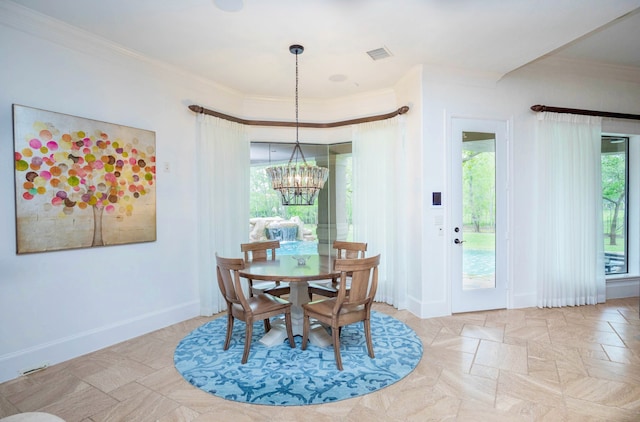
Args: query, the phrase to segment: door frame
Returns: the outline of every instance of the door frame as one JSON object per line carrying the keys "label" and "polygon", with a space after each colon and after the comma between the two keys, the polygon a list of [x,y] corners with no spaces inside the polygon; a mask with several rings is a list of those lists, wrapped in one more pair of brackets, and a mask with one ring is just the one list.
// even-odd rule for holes
{"label": "door frame", "polygon": [[[500,276],[503,281],[504,299],[498,307],[493,306],[489,309],[509,308],[512,294],[510,257],[512,256],[510,238],[511,228],[511,206],[512,200],[511,196],[512,154],[510,142],[512,126],[512,119],[458,115],[446,113],[447,182],[450,199],[446,215],[445,236],[446,271],[448,287],[448,300],[450,313],[486,310],[482,306],[463,308],[454,308],[454,283],[462,282],[458,278],[461,273],[461,269],[456,270],[453,266],[457,263],[453,256],[461,246],[454,244],[455,235],[454,228],[458,224],[454,200],[454,189],[459,187],[454,186],[454,171],[459,171],[460,167],[455,168],[453,164],[454,143],[458,141],[456,137],[454,121],[465,120],[471,125],[475,122],[488,123],[502,126],[504,133],[504,143],[501,154],[496,143],[496,191],[501,190],[503,197],[500,201],[496,196],[496,207],[501,206],[500,216],[505,220],[499,225],[503,228],[500,233],[496,230],[496,250],[500,252],[496,257],[496,285]],[[501,171],[497,160],[503,160]],[[467,131],[474,131],[473,126]]]}

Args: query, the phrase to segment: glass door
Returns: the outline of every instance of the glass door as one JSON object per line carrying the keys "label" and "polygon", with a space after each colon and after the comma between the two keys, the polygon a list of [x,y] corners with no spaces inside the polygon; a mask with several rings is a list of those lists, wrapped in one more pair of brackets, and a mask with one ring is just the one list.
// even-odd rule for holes
{"label": "glass door", "polygon": [[452,119],[452,187],[453,191],[451,213],[452,231],[451,236],[452,312],[462,312],[502,308],[506,308],[506,275],[504,270],[506,235],[505,227],[506,167],[506,123],[497,121]]}

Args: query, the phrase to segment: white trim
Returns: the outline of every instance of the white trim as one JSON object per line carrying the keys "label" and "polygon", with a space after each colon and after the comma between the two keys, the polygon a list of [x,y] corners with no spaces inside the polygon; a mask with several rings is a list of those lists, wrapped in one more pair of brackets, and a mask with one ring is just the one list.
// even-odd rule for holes
{"label": "white trim", "polygon": [[[466,121],[465,125],[476,127],[486,124],[497,127],[496,138],[496,192],[501,191],[502,195],[496,196],[496,204],[498,227],[496,227],[496,237],[497,247],[503,248],[503,253],[496,256],[496,281],[499,289],[504,288],[504,301],[498,305],[497,289],[493,295],[488,290],[475,292],[474,294],[464,293],[467,297],[474,297],[474,301],[482,300],[486,304],[475,307],[478,302],[474,302],[472,309],[468,307],[469,301],[459,311],[468,311],[479,310],[490,301],[494,305],[489,305],[491,309],[504,307],[509,308],[511,300],[510,295],[513,290],[511,262],[512,254],[510,238],[512,230],[512,157],[511,144],[513,123],[512,118],[499,118],[487,116],[477,117],[471,117],[454,114],[445,114],[445,121],[447,145],[447,181],[450,200],[447,215],[448,222],[445,226],[447,265],[447,279],[448,300],[450,312],[454,312],[454,277],[457,277],[453,268],[453,229],[452,224],[457,224],[457,218],[454,214],[453,204],[454,174],[455,169],[453,163],[454,129],[457,127],[455,121]],[[501,130],[505,141],[501,149],[498,141]]]}
{"label": "white trim", "polygon": [[640,282],[640,277],[632,277],[634,278],[629,278],[614,280],[607,281],[606,286],[606,299],[615,299],[639,296]]}
{"label": "white trim", "polygon": [[108,325],[37,345],[0,356],[0,383],[16,378],[26,369],[39,367],[44,364],[53,365],[139,336],[195,317],[200,314],[200,302],[196,300]]}
{"label": "white trim", "polygon": [[431,302],[423,302],[419,304],[419,308],[413,309],[408,309],[413,313],[422,319],[438,317],[446,316],[450,316],[451,312],[450,303],[445,301],[435,301]]}
{"label": "white trim", "polygon": [[510,301],[508,305],[510,309],[529,308],[533,307],[537,307],[537,291],[533,291],[535,292],[531,292],[519,294],[513,294]]}

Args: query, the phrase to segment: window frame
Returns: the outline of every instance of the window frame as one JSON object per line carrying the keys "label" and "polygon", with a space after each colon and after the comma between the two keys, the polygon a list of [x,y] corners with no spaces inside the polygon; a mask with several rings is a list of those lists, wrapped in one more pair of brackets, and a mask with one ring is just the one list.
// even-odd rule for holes
{"label": "window frame", "polygon": [[640,213],[634,210],[640,210],[640,159],[635,159],[632,157],[640,157],[640,125],[636,122],[623,121],[615,120],[603,121],[603,136],[619,136],[628,138],[627,161],[627,201],[626,205],[628,217],[627,224],[627,272],[623,274],[617,274],[605,275],[606,283],[617,286],[627,286],[627,284],[616,284],[619,282],[634,282],[640,279]]}
{"label": "window frame", "polygon": [[[622,240],[624,244],[623,247],[624,263],[623,267],[620,271],[612,272],[607,272],[607,267],[605,267],[605,277],[615,277],[624,276],[629,273],[629,265],[630,261],[629,250],[629,213],[628,209],[629,189],[629,168],[630,159],[629,148],[630,140],[629,136],[622,136],[602,134],[601,139],[601,155],[602,157],[608,154],[624,154],[624,197],[623,218],[621,219],[622,229],[624,233]],[[606,250],[609,228],[603,219],[603,246],[605,247],[605,265],[609,263]],[[612,144],[623,144],[622,152],[619,147],[617,147]],[[607,149],[607,141],[612,146]],[[603,205],[606,203],[603,196]],[[603,217],[604,219],[604,208],[603,210]]]}
{"label": "window frame", "polygon": [[[299,143],[307,162],[329,168],[329,177],[314,204],[316,217],[314,234],[319,253],[329,253],[332,249],[333,240],[350,240],[353,225],[351,212],[352,206],[352,198],[351,191],[353,183],[352,176],[352,140],[332,143]],[[290,142],[250,141],[250,173],[254,166],[265,166],[286,164],[289,159],[295,143]],[[273,201],[272,206],[273,214],[288,219],[310,206],[283,206],[277,201]],[[343,164],[348,157],[348,170],[345,171]],[[250,218],[254,218],[254,210],[250,209]],[[253,195],[251,187],[248,195]],[[250,184],[254,183],[250,175]],[[308,220],[305,224],[313,225]],[[274,199],[280,195],[275,194]],[[291,214],[289,208],[293,209]],[[326,205],[321,209],[322,204]]]}

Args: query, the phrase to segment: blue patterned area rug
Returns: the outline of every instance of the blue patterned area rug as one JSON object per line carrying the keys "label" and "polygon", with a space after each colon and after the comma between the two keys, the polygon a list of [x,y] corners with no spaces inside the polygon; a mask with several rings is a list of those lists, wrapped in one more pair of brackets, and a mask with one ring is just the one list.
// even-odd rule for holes
{"label": "blue patterned area rug", "polygon": [[381,313],[372,311],[371,320],[375,359],[368,356],[362,322],[343,327],[341,335],[341,353],[344,371],[337,370],[332,346],[323,348],[309,344],[306,351],[301,350],[301,336],[295,336],[296,348],[291,349],[287,341],[272,347],[267,347],[258,341],[265,332],[262,321],[254,325],[250,355],[246,364],[240,365],[244,343],[244,322],[236,321],[230,347],[227,351],[223,351],[227,317],[217,318],[194,330],[178,344],[174,357],[175,367],[187,381],[196,387],[221,398],[234,401],[266,405],[291,406],[326,403],[347,399],[370,393],[395,383],[410,373],[417,365],[423,354],[422,343],[414,331],[401,321]]}

